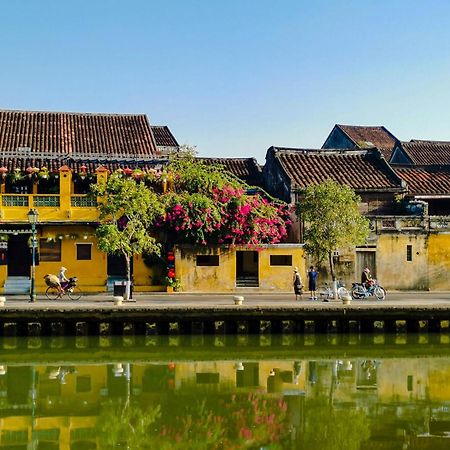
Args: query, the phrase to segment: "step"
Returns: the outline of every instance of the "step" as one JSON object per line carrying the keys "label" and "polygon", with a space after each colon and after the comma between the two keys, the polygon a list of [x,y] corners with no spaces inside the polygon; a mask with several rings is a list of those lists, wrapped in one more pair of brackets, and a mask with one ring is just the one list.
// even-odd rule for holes
{"label": "step", "polygon": [[26,294],[30,292],[30,282],[31,284],[30,278],[26,277],[8,277],[5,282],[3,292],[6,294]]}

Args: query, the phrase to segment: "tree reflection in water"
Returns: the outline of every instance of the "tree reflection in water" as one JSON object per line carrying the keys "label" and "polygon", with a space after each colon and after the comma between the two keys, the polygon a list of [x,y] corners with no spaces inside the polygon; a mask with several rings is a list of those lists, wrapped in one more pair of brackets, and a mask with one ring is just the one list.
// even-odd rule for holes
{"label": "tree reflection in water", "polygon": [[43,338],[39,347],[24,345],[22,340],[0,340],[2,359],[0,366],[0,445],[4,448],[58,448],[70,450],[105,449],[197,449],[212,450],[233,449],[274,450],[278,449],[349,450],[382,448],[447,449],[450,435],[450,357],[449,335],[426,336],[434,344],[396,344],[396,339],[385,336],[382,343],[365,342],[365,338],[349,336],[348,341],[332,345],[318,337],[301,336],[295,345],[285,345],[273,338],[270,346],[261,346],[261,340],[246,339],[245,346],[226,337],[226,347],[219,347],[203,339],[201,345],[189,338],[189,344],[178,338],[176,347],[161,339],[150,347],[145,339],[138,345],[124,347],[123,341],[100,347],[97,341],[86,339],[87,346],[79,347],[69,340],[54,348]]}
{"label": "tree reflection in water", "polygon": [[121,444],[132,448],[183,449],[230,449],[265,448],[274,450],[286,448],[286,441],[289,437],[288,429],[287,404],[284,400],[277,398],[268,398],[264,393],[253,393],[249,394],[228,394],[199,399],[197,395],[187,395],[182,399],[172,396],[159,404],[145,407],[136,403],[131,404],[120,400],[103,404],[98,420],[97,428],[103,448],[113,448]]}

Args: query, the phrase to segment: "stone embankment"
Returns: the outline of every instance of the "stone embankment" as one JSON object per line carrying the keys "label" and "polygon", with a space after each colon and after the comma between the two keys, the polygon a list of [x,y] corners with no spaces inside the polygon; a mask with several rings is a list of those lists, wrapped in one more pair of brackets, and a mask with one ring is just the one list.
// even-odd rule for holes
{"label": "stone embankment", "polygon": [[[114,303],[112,296],[102,295],[86,297],[77,302],[39,300],[35,303],[27,303],[26,298],[9,298],[0,309],[0,334],[4,336],[109,335],[133,334],[138,335],[161,334],[255,334],[270,333],[274,334],[291,333],[346,333],[350,332],[365,333],[406,331],[411,332],[448,332],[450,321],[450,293],[392,293],[385,301],[367,300],[353,301],[349,306],[338,302],[325,303],[307,300],[295,301],[292,294],[272,294],[246,295],[239,293],[239,295],[223,295],[207,294],[199,295],[181,294],[169,295],[165,294],[137,295],[133,302]],[[243,301],[236,304],[236,296],[243,297]]]}

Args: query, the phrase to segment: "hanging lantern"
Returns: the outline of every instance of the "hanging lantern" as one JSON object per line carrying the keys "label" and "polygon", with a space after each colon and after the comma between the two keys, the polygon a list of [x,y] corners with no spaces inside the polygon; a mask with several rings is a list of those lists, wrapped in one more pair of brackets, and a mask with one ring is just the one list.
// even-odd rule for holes
{"label": "hanging lantern", "polygon": [[33,174],[33,168],[30,166],[26,168],[26,171],[28,178],[32,178]]}
{"label": "hanging lantern", "polygon": [[8,170],[6,167],[2,166],[1,168],[0,166],[0,175],[2,179],[4,179]]}
{"label": "hanging lantern", "polygon": [[87,172],[87,166],[83,164],[83,165],[79,167],[80,173],[79,175],[82,180],[84,180],[85,179],[87,175],[86,170]]}
{"label": "hanging lantern", "polygon": [[127,167],[128,168],[123,169],[123,172],[126,176],[130,176],[133,172],[133,170]]}

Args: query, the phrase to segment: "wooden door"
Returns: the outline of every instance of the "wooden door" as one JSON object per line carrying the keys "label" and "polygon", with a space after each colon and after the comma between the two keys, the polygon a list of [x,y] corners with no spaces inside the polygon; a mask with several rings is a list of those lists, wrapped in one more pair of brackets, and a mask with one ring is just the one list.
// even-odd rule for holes
{"label": "wooden door", "polygon": [[30,277],[31,253],[28,244],[28,234],[11,235],[11,234],[8,241],[8,276],[23,276]]}

